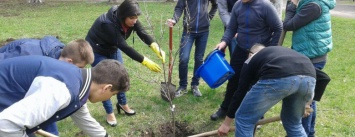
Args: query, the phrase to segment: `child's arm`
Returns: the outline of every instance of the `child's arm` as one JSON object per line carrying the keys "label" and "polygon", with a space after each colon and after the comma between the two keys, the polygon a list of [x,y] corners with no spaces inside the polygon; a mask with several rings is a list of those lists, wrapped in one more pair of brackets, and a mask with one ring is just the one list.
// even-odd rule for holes
{"label": "child's arm", "polygon": [[77,111],[70,116],[75,123],[86,135],[94,137],[94,136],[103,137],[107,134],[106,130],[91,116],[87,107],[87,104],[85,104]]}

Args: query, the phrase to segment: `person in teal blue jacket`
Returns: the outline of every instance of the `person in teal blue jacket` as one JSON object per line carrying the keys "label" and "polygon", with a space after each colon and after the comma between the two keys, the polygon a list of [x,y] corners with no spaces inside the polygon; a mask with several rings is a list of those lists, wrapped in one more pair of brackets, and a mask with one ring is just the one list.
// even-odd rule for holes
{"label": "person in teal blue jacket", "polygon": [[[335,0],[291,0],[287,7],[285,19],[283,23],[283,27],[285,31],[293,31],[292,40],[292,46],[291,48],[298,52],[307,56],[312,62],[315,67],[319,69],[323,69],[326,63],[327,57],[327,53],[331,51],[333,46],[332,38],[331,21],[330,10],[334,8],[336,4]],[[315,132],[316,108],[316,102],[312,101],[311,105],[305,107],[312,107],[314,111],[309,117],[303,118],[302,123],[305,130],[309,137],[315,136]]]}

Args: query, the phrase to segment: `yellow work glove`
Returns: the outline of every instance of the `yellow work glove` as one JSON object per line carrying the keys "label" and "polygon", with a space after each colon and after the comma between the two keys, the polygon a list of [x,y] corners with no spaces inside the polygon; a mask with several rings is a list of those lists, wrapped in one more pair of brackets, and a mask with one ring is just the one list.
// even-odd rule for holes
{"label": "yellow work glove", "polygon": [[157,43],[155,42],[153,42],[150,46],[150,47],[157,55],[162,61],[164,64],[165,62],[165,52],[161,49],[159,47]]}
{"label": "yellow work glove", "polygon": [[142,64],[148,68],[152,71],[157,72],[161,72],[161,69],[158,64],[157,64],[149,59],[145,57],[144,58],[144,59],[142,63]]}

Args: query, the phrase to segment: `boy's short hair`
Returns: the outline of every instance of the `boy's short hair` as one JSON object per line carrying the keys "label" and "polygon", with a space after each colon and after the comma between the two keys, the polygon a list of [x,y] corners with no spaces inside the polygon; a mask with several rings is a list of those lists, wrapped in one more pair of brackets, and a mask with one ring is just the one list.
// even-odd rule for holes
{"label": "boy's short hair", "polygon": [[65,46],[64,47],[61,53],[61,57],[67,58],[71,58],[73,60],[73,64],[75,64],[83,62],[86,64],[92,64],[94,60],[94,55],[93,50],[91,46],[86,40],[82,39],[78,39],[70,42]]}
{"label": "boy's short hair", "polygon": [[266,47],[262,44],[258,43],[254,44],[250,49],[249,52],[253,53],[253,54],[258,52],[264,48]]}
{"label": "boy's short hair", "polygon": [[129,90],[130,86],[130,81],[128,73],[125,68],[123,64],[122,64],[116,60],[110,59],[107,59],[100,61],[97,65],[92,68],[92,81],[98,84],[112,84],[112,88],[111,91],[115,91],[124,92]]}

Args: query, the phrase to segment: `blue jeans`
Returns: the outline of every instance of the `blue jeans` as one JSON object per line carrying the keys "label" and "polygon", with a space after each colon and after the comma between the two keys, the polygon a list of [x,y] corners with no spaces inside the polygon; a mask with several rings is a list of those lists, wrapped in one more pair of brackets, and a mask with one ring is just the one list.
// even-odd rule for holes
{"label": "blue jeans", "polygon": [[194,42],[195,44],[195,48],[194,59],[195,61],[193,75],[191,85],[199,85],[199,81],[200,77],[195,76],[195,73],[198,68],[202,65],[203,61],[203,59],[206,47],[209,34],[209,31],[200,33],[187,33],[185,30],[182,35],[181,42],[180,41],[179,68],[179,79],[180,79],[179,83],[180,87],[186,88],[188,83],[188,65],[190,57],[191,50]]}
{"label": "blue jeans", "polygon": [[[302,124],[308,137],[314,137],[315,135],[315,128],[316,114],[316,110],[317,106],[316,105],[316,101],[312,101],[311,108],[314,110],[309,116],[302,119]],[[326,61],[322,62],[316,63],[313,63],[314,67],[319,69],[321,70],[325,67]]]}
{"label": "blue jeans", "polygon": [[307,101],[311,100],[314,93],[316,79],[312,77],[308,76],[300,75],[276,79],[272,79],[260,80],[254,85],[252,87],[248,93],[247,93],[235,115],[235,122],[236,128],[235,137],[252,137],[255,125],[260,118],[273,106],[282,100],[281,120],[282,120],[284,128],[286,131],[288,137],[306,137],[306,133],[302,126],[301,120],[305,109],[305,105]]}
{"label": "blue jeans", "polygon": [[[119,62],[123,63],[123,60],[122,55],[120,50],[117,50],[117,52],[109,56],[105,56],[97,53],[94,53],[95,58],[93,63],[92,66],[94,66],[96,65],[101,61],[105,59],[114,59],[119,61]],[[107,114],[109,114],[113,113],[112,103],[110,99],[102,102],[104,107]],[[118,103],[122,105],[127,105],[125,92],[121,92],[119,93],[118,93],[116,97],[117,97]]]}

